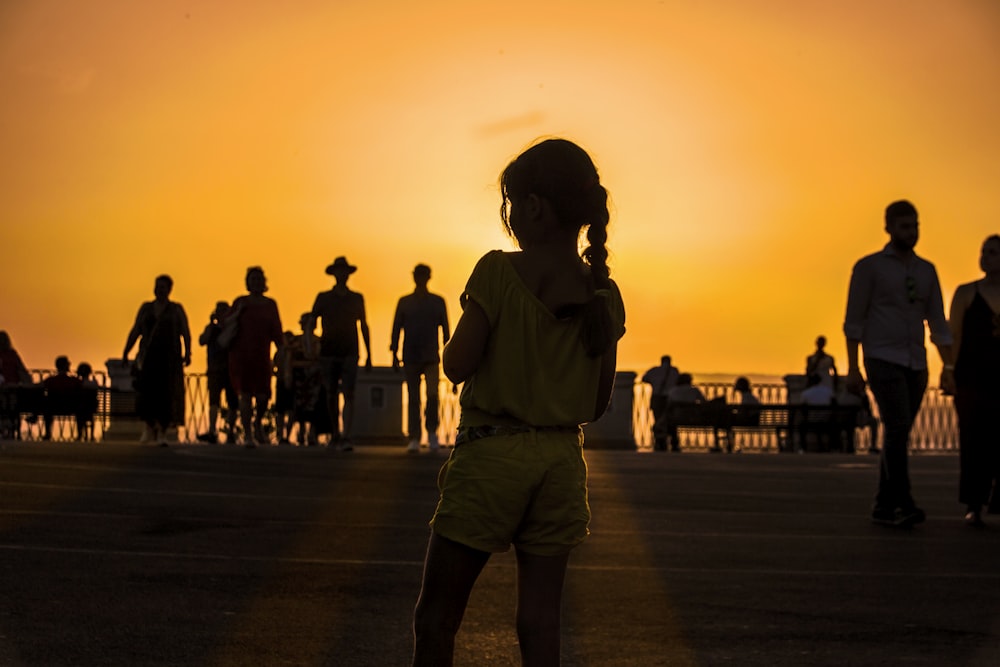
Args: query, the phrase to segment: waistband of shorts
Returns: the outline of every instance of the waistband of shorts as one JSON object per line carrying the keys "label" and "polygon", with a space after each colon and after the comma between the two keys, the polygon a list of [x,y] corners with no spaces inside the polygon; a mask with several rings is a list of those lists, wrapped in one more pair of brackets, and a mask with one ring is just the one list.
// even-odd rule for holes
{"label": "waistband of shorts", "polygon": [[455,440],[455,446],[462,444],[489,437],[513,435],[532,432],[559,433],[579,433],[581,427],[575,426],[571,427],[563,426],[542,426],[538,427],[525,425],[480,425],[460,429]]}

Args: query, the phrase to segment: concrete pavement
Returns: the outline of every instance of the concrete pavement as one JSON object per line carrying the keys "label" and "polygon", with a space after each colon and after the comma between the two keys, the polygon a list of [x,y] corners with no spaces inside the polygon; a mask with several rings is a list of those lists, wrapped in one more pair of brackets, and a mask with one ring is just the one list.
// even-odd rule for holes
{"label": "concrete pavement", "polygon": [[[4,443],[0,448],[0,666],[172,665],[408,665],[410,613],[418,591],[429,517],[436,501],[436,475],[444,456],[406,454],[402,447],[363,446],[350,453],[288,447],[248,450],[225,446],[183,445],[164,449],[136,444]],[[591,471],[592,537],[572,556],[564,603],[563,665],[996,665],[1000,649],[1000,516],[989,516],[986,530],[966,527],[955,499],[958,469],[956,456],[910,457],[915,495],[930,517],[924,525],[905,531],[872,525],[868,518],[877,458],[834,454],[728,455],[587,451]],[[516,665],[513,556],[495,555],[475,589],[458,642],[456,665]]]}

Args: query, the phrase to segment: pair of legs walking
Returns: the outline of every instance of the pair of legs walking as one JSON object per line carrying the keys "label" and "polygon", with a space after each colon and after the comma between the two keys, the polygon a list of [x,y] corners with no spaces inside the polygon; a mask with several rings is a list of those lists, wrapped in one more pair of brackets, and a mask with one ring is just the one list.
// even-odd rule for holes
{"label": "pair of legs walking", "polygon": [[[342,448],[350,448],[350,441],[352,433],[355,389],[358,369],[358,356],[350,357],[322,357],[321,361],[327,404],[333,436],[331,444],[338,439],[339,433]],[[344,397],[343,416],[343,429],[340,431],[341,419],[339,400],[342,392]]]}
{"label": "pair of legs walking", "polygon": [[267,408],[270,397],[269,392],[255,394],[241,393],[238,398],[241,421],[243,427],[245,444],[250,448],[255,444],[264,444],[266,439],[262,426],[263,415]]}
{"label": "pair of legs walking", "polygon": [[407,431],[411,450],[419,449],[419,445],[422,438],[421,417],[421,378],[424,378],[426,401],[423,412],[423,421],[428,434],[428,442],[431,447],[437,446],[437,431],[439,424],[439,399],[440,369],[439,362],[423,364],[409,363],[404,362],[404,376],[407,388],[408,407],[407,412]]}
{"label": "pair of legs walking", "polygon": [[874,512],[890,514],[898,510],[905,514],[918,511],[912,496],[908,468],[908,452],[909,436],[920,407],[928,382],[928,373],[926,369],[918,370],[882,360],[866,358],[865,363],[869,385],[876,400],[884,427],[883,446],[880,459],[880,472]]}
{"label": "pair of legs walking", "polygon": [[991,512],[1000,511],[1000,450],[997,445],[997,435],[1000,431],[1000,417],[995,409],[1000,405],[1000,393],[994,387],[979,387],[958,385],[956,393],[955,404],[959,426],[960,464],[959,502],[966,505],[967,512],[966,521],[977,525],[981,523],[980,512],[987,506]]}
{"label": "pair of legs walking", "polygon": [[[428,548],[421,591],[414,614],[414,667],[447,667],[452,665],[455,641],[473,586],[491,554],[475,549],[432,533]],[[518,547],[516,551],[517,565],[517,598],[516,625],[523,667],[546,667],[559,665],[561,599],[569,553],[555,556],[542,556],[528,553]]]}
{"label": "pair of legs walking", "polygon": [[223,370],[211,370],[207,375],[207,386],[209,406],[208,427],[204,433],[199,433],[197,437],[200,441],[213,444],[218,442],[217,422],[223,411],[221,405],[222,396],[225,395],[227,408],[225,412],[225,419],[228,432],[227,437],[231,440],[233,436],[238,406],[238,398],[229,378],[228,368]]}

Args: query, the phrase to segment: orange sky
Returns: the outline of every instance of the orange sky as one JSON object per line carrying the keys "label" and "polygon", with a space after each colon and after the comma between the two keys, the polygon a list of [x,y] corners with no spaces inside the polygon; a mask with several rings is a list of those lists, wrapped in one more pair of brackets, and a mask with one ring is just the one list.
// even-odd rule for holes
{"label": "orange sky", "polygon": [[412,287],[410,272],[418,261],[433,266],[432,290],[445,296],[456,321],[458,296],[476,259],[490,248],[510,248],[499,227],[496,178],[507,161],[539,135],[565,135],[590,150],[613,197],[612,270],[626,298],[629,331],[620,348],[620,368],[642,371],[668,352],[684,371],[778,374],[800,371],[818,333],[831,338],[830,351],[844,364],[841,324],[851,264],[883,244],[882,209],[892,199],[908,197],[921,209],[920,253],[937,263],[947,301],[958,283],[976,278],[979,244],[1000,229],[1000,85],[1000,5],[990,0],[935,1],[671,0],[484,2],[473,0],[331,2],[327,0],[171,2],[34,0],[0,4],[0,247],[1,323],[30,367],[49,367],[58,353],[96,364],[119,355],[138,305],[151,297],[154,276],[169,272],[197,337],[215,300],[239,296],[246,266],[263,264],[287,329],[331,282],[322,270],[339,254],[360,266],[350,285],[367,296],[375,364],[385,365],[394,302]]}

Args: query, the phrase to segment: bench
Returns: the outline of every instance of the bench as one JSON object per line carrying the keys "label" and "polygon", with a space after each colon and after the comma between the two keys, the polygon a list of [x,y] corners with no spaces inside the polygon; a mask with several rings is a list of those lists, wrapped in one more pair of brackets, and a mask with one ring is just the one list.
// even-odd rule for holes
{"label": "bench", "polygon": [[0,387],[0,426],[3,436],[20,440],[22,420],[29,425],[35,425],[41,416],[45,427],[43,438],[47,439],[51,438],[51,427],[57,417],[72,417],[76,426],[76,437],[81,440],[86,436],[93,440],[93,425],[94,417],[98,410],[98,388],[85,386],[70,389],[48,390],[39,384]]}
{"label": "bench", "polygon": [[733,452],[736,432],[751,432],[773,434],[779,451],[791,451],[811,449],[814,444],[819,451],[839,450],[851,452],[855,449],[853,435],[860,406],[850,405],[812,406],[800,404],[766,404],[754,405],[728,404],[718,400],[695,404],[670,403],[667,407],[666,418],[669,429],[703,430],[711,432],[712,442],[711,450]]}
{"label": "bench", "polygon": [[30,426],[35,424],[44,409],[44,389],[39,385],[5,385],[0,388],[0,433],[4,439],[21,439],[21,433],[22,419]]}
{"label": "bench", "polygon": [[55,390],[51,389],[46,390],[43,415],[46,423],[46,440],[51,436],[51,426],[55,417],[73,417],[77,426],[76,439],[81,440],[93,440],[93,428],[94,416],[98,408],[98,387],[81,386],[76,388]]}
{"label": "bench", "polygon": [[790,422],[794,427],[793,433],[798,437],[794,444],[801,450],[806,451],[814,448],[818,451],[840,451],[852,454],[855,450],[855,431],[859,426],[860,405],[796,405],[790,415]]}

